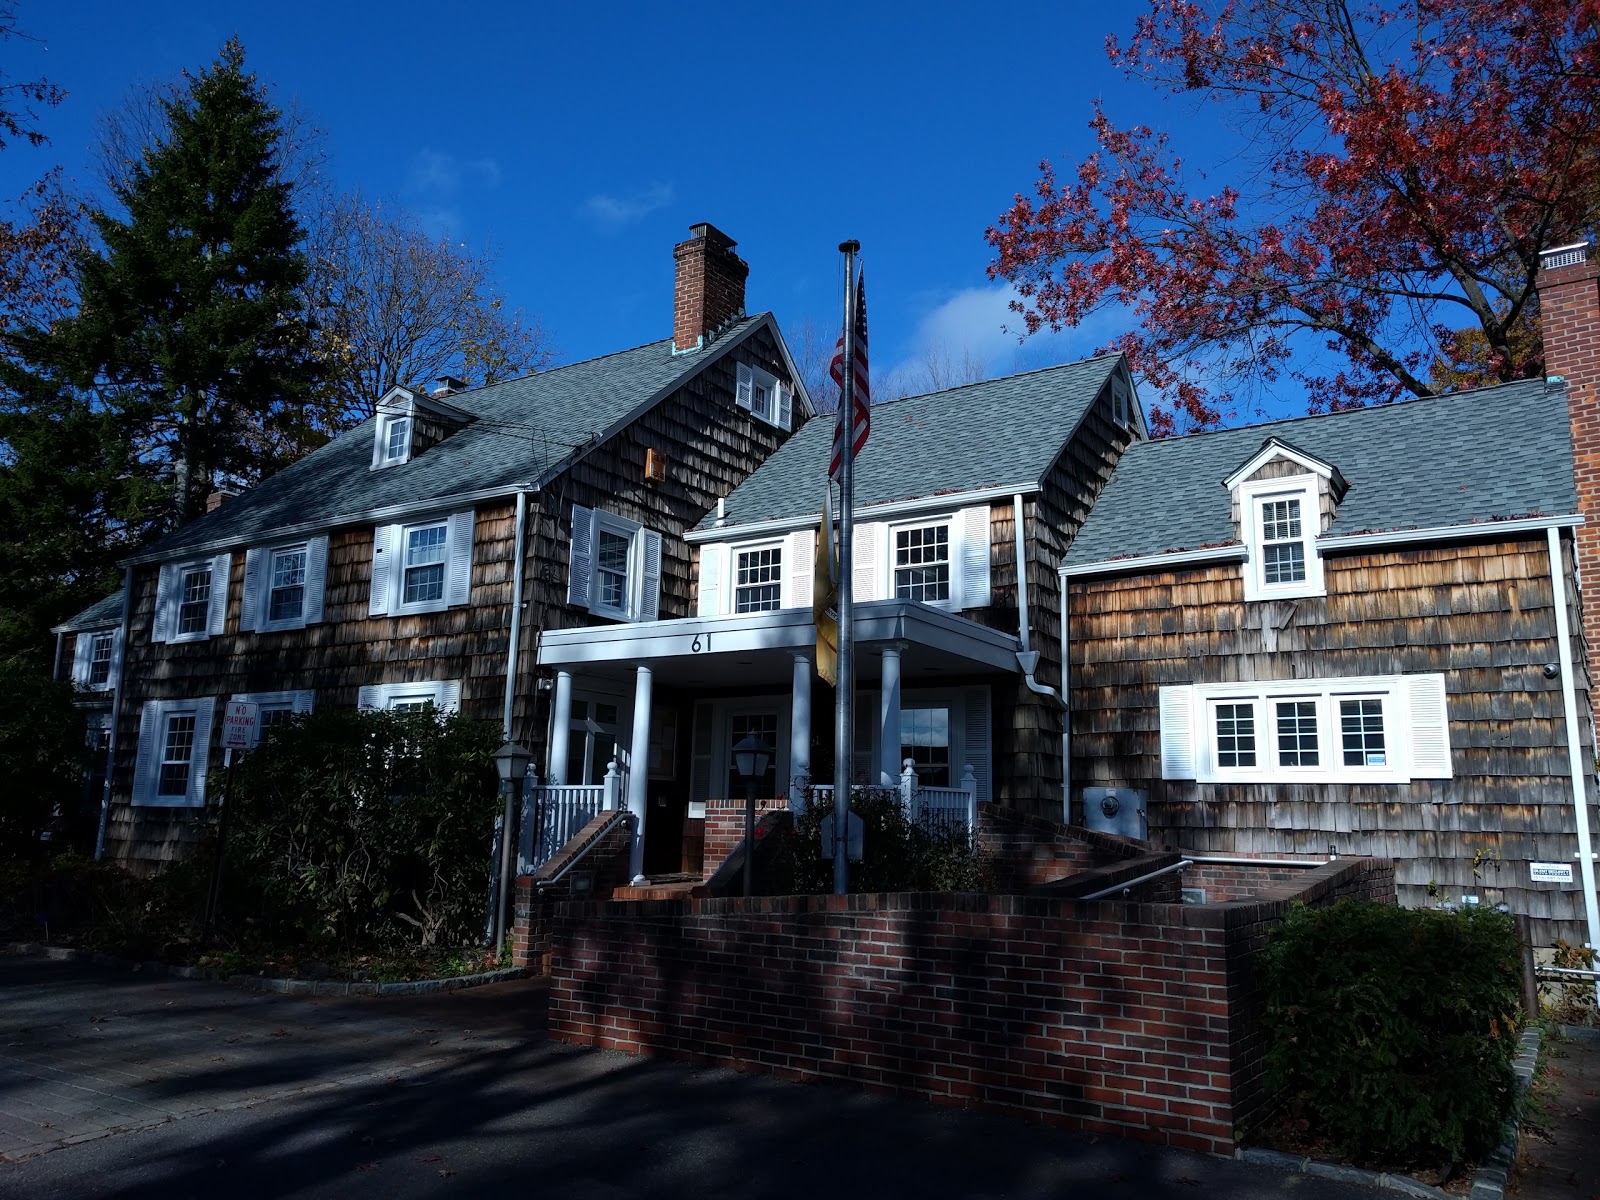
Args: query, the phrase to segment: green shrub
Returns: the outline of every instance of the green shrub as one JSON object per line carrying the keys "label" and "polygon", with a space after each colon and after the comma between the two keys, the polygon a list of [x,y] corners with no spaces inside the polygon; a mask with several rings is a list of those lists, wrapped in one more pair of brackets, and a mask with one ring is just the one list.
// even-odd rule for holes
{"label": "green shrub", "polygon": [[1287,1090],[1314,1130],[1360,1161],[1406,1164],[1475,1157],[1492,1148],[1514,1104],[1515,1082],[1510,1066],[1516,1052],[1521,950],[1511,916],[1478,907],[1459,912],[1405,909],[1364,901],[1344,901],[1327,908],[1294,908],[1271,936],[1258,964],[1266,1000],[1268,1081]]}
{"label": "green shrub", "polygon": [[[851,811],[863,821],[863,861],[851,865],[849,889],[853,892],[969,891],[984,889],[985,871],[965,828],[919,823],[906,817],[897,792],[875,788],[857,788],[852,791]],[[784,842],[773,851],[769,890],[798,894],[825,894],[833,891],[833,862],[820,858],[821,831],[834,812],[831,798],[820,798],[799,815],[792,830],[779,835]]]}
{"label": "green shrub", "polygon": [[41,841],[41,835],[52,829],[61,832],[84,800],[84,774],[89,764],[82,716],[73,705],[74,691],[70,685],[53,680],[22,658],[0,659],[0,778],[5,780],[6,798],[0,804],[0,859],[21,858],[40,860],[60,845]]}
{"label": "green shrub", "polygon": [[0,929],[10,936],[69,944],[139,959],[170,956],[174,948],[193,941],[198,932],[198,919],[206,881],[203,867],[194,862],[174,863],[157,876],[141,877],[116,864],[69,854],[41,862],[14,861],[0,868]]}
{"label": "green shrub", "polygon": [[226,915],[250,914],[256,938],[352,948],[412,943],[430,946],[472,938],[480,929],[489,878],[493,820],[500,807],[492,755],[499,731],[458,716],[327,709],[278,726],[237,768],[227,858]]}

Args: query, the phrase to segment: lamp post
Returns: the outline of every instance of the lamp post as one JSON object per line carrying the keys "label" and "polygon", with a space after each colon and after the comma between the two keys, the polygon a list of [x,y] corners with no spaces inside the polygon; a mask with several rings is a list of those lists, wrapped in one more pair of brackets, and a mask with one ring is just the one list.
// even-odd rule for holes
{"label": "lamp post", "polygon": [[732,753],[736,772],[745,784],[745,823],[744,894],[747,898],[753,894],[753,862],[755,849],[754,792],[756,781],[765,775],[771,760],[772,750],[752,731],[732,747]]}
{"label": "lamp post", "polygon": [[493,944],[497,954],[504,937],[506,911],[511,882],[511,862],[514,814],[521,805],[525,780],[532,755],[526,748],[517,743],[507,741],[493,756],[498,776],[506,797],[502,824],[499,869],[499,880],[493,925]]}

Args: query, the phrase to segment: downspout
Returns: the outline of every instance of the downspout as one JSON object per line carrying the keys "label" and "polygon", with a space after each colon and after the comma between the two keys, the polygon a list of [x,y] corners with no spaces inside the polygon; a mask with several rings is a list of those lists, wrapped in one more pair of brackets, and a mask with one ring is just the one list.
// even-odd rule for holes
{"label": "downspout", "polygon": [[[513,731],[517,665],[521,628],[522,597],[525,579],[525,545],[527,502],[526,488],[517,491],[514,533],[514,572],[503,706],[503,737],[506,743],[513,742]],[[504,940],[507,909],[510,897],[517,814],[514,809],[515,801],[525,795],[526,779],[506,789],[504,809],[500,822],[498,883],[495,895],[495,908],[490,921],[492,945],[498,950]]]}
{"label": "downspout", "polygon": [[[1067,704],[1055,689],[1041,684],[1033,677],[1040,657],[1032,648],[1031,639],[1022,493],[1013,495],[1013,510],[1019,629],[1018,635],[1021,648],[1017,656],[1027,688],[1033,693],[1049,697],[1062,709],[1064,726],[1063,745],[1065,751]],[[1062,668],[1065,681],[1065,624],[1063,620],[1062,631]],[[1067,760],[1063,757],[1064,789],[1067,775]],[[1070,804],[1066,810],[1070,817]]]}
{"label": "downspout", "polygon": [[[1564,572],[1559,529],[1552,526],[1547,531],[1547,538],[1556,622],[1557,651],[1562,685],[1564,717],[1567,733],[1569,767],[1589,944],[1590,948],[1600,948],[1600,911],[1597,907],[1595,873],[1592,852],[1583,758],[1580,744]],[[1596,998],[1600,1001],[1600,981],[1596,982]]]}
{"label": "downspout", "polygon": [[61,661],[64,637],[64,632],[58,631],[56,635],[54,658],[52,670],[52,681],[59,681],[59,670]]}
{"label": "downspout", "polygon": [[1062,693],[1067,698],[1063,703],[1063,726],[1062,743],[1063,765],[1063,824],[1071,824],[1071,778],[1070,687],[1070,649],[1068,616],[1069,608],[1069,579],[1064,565],[1058,569],[1060,614]]}
{"label": "downspout", "polygon": [[113,781],[115,775],[124,679],[130,650],[130,617],[133,569],[130,565],[124,568],[123,602],[120,623],[121,651],[117,656],[117,671],[113,684],[110,726],[107,747],[107,756],[100,817],[98,825],[94,857],[97,862],[103,858],[107,834]]}

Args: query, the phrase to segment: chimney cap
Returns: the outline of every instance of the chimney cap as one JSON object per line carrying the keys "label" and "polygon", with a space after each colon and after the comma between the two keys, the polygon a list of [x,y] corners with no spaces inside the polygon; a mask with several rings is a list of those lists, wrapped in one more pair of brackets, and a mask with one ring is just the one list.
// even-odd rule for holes
{"label": "chimney cap", "polygon": [[689,227],[693,239],[704,239],[724,249],[732,250],[737,246],[736,242],[724,232],[708,222],[696,222]]}
{"label": "chimney cap", "polygon": [[465,380],[449,375],[436,378],[437,386],[431,394],[436,397],[448,395],[469,389],[469,385]]}
{"label": "chimney cap", "polygon": [[1587,261],[1589,254],[1590,241],[1584,240],[1539,251],[1540,269],[1547,270],[1578,264]]}

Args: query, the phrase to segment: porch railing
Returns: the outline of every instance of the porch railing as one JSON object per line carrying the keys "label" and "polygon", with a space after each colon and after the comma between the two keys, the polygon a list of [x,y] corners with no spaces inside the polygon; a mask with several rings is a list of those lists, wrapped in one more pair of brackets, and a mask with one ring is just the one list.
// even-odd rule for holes
{"label": "porch railing", "polygon": [[[973,765],[965,764],[959,786],[953,787],[922,786],[912,759],[905,759],[897,787],[880,790],[898,793],[904,810],[910,819],[923,824],[963,828],[970,832],[976,829],[977,783]],[[806,797],[814,797],[817,802],[831,802],[833,791],[832,784],[793,788],[791,806],[807,804]]]}
{"label": "porch railing", "polygon": [[609,764],[604,780],[597,784],[556,785],[539,783],[536,774],[531,773],[524,793],[519,872],[528,873],[541,867],[601,811],[620,808],[623,791],[623,774],[614,758]]}

